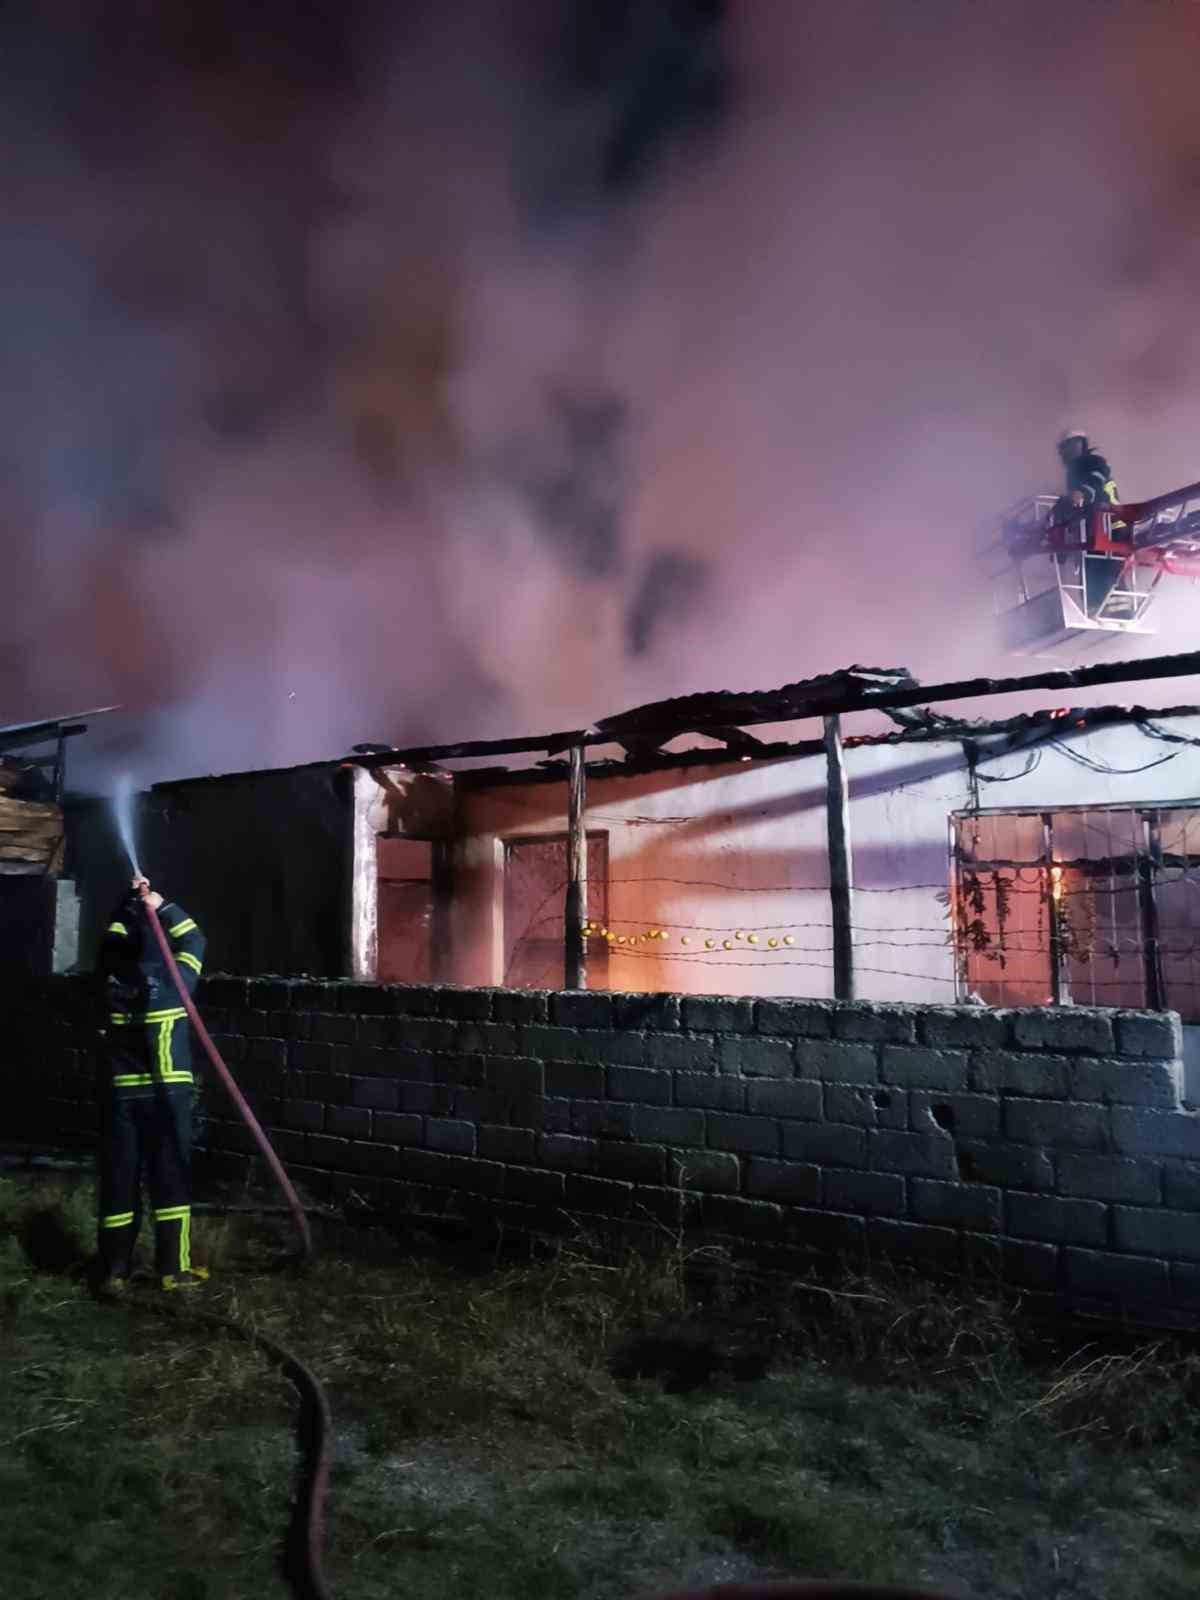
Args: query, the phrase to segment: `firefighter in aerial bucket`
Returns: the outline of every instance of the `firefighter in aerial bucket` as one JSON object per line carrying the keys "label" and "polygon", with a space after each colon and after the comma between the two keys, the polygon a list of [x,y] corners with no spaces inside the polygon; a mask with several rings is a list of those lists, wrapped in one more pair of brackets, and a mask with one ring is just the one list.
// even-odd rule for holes
{"label": "firefighter in aerial bucket", "polygon": [[[1083,430],[1070,429],[1061,435],[1057,443],[1057,451],[1066,473],[1065,493],[1059,497],[1049,519],[1052,544],[1073,524],[1079,534],[1086,537],[1086,526],[1082,519],[1093,508],[1119,504],[1119,497],[1108,461],[1095,448]],[[1084,559],[1082,550],[1079,558],[1084,567],[1084,588],[1086,609],[1089,616],[1096,616],[1122,572],[1123,563],[1119,558],[1090,554]],[[1114,522],[1113,531],[1124,529],[1124,523]]]}
{"label": "firefighter in aerial bucket", "polygon": [[100,1123],[97,1290],[106,1299],[122,1293],[128,1284],[140,1222],[142,1173],[146,1174],[154,1221],[155,1273],[162,1290],[199,1288],[209,1274],[191,1262],[191,1151],[195,1100],[188,1018],[147,916],[158,917],[190,996],[201,974],[206,939],[194,920],[176,904],[168,903],[140,876],[135,878],[107,927],[97,967],[103,984],[104,1021],[100,1041]]}

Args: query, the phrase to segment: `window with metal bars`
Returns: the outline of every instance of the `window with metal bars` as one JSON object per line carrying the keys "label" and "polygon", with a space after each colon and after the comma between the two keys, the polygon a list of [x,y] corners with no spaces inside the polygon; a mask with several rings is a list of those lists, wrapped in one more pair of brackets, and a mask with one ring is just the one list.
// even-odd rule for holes
{"label": "window with metal bars", "polygon": [[987,811],[956,814],[952,819],[954,863],[953,928],[960,999],[973,993],[992,1005],[1076,1004],[1177,1010],[1185,1022],[1200,1022],[1200,807],[1066,807],[1040,811]]}

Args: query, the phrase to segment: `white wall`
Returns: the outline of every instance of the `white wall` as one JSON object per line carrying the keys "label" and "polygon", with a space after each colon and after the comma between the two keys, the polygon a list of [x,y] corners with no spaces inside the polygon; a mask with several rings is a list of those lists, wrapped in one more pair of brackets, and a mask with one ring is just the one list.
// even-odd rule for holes
{"label": "white wall", "polygon": [[[738,762],[590,782],[587,826],[609,831],[609,926],[628,936],[665,928],[670,939],[612,948],[608,986],[638,990],[828,996],[832,990],[826,856],[824,758],[817,756],[771,762]],[[945,905],[937,898],[948,886],[950,814],[971,803],[965,761],[957,743],[852,748],[847,751],[854,864],[858,991],[863,998],[950,1001],[955,993]],[[454,979],[466,983],[503,982],[502,842],[506,836],[565,832],[565,783],[458,790],[455,900],[451,920]],[[1111,776],[1087,770],[1056,749],[1045,747],[1034,770],[1018,777],[1030,757],[1022,751],[983,763],[985,775],[1014,781],[981,784],[981,805],[1021,808],[1177,802],[1200,799],[1200,749],[1153,742],[1130,726],[1116,726],[1073,739],[1069,746],[1090,760],[1118,769],[1138,768],[1174,750],[1176,758],[1151,770]],[[737,930],[758,932],[759,944],[720,948]],[[1170,724],[1200,738],[1200,717]],[[766,939],[787,934],[796,942],[771,952]],[[704,939],[716,939],[719,948],[705,952]]]}

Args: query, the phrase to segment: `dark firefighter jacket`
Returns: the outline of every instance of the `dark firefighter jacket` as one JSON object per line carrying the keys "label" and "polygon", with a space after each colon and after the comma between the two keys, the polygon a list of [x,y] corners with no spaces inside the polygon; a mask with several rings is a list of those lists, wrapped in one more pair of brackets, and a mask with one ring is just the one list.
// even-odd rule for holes
{"label": "dark firefighter jacket", "polygon": [[[156,1082],[191,1084],[190,1032],[181,1000],[139,898],[134,894],[122,901],[105,932],[98,966],[103,985],[106,1049],[114,1088],[142,1090]],[[201,973],[206,939],[194,920],[178,905],[166,902],[156,911],[189,995],[193,995]]]}
{"label": "dark firefighter jacket", "polygon": [[1082,455],[1066,464],[1067,476],[1067,495],[1079,490],[1083,497],[1085,506],[1096,504],[1118,504],[1117,488],[1112,479],[1110,467],[1105,458],[1092,448]]}

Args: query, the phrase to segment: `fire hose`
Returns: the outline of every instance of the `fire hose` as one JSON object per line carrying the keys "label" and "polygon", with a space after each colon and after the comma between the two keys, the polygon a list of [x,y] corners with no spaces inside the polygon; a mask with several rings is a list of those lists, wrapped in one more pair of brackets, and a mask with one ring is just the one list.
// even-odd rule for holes
{"label": "fire hose", "polygon": [[[301,1484],[288,1537],[285,1572],[299,1600],[332,1600],[321,1566],[325,1503],[328,1491],[332,1422],[329,1404],[319,1380],[295,1354],[269,1336],[226,1318],[189,1311],[187,1318],[229,1331],[262,1349],[296,1388],[300,1398]],[[307,1265],[313,1258],[313,1239],[305,1211],[275,1152],[208,1033],[182,977],[157,914],[148,899],[149,889],[140,889],[142,912],[154,935],[185,1012],[210,1061],[252,1135],[286,1201],[300,1238],[299,1262]]]}
{"label": "fire hose", "polygon": [[[321,1567],[325,1501],[328,1490],[332,1418],[324,1390],[312,1371],[289,1349],[260,1332],[215,1315],[188,1312],[186,1321],[199,1320],[213,1327],[228,1330],[263,1350],[295,1387],[301,1399],[302,1489],[297,1498],[289,1533],[285,1572],[299,1600],[333,1600]],[[301,1241],[300,1261],[307,1264],[313,1257],[312,1237],[305,1211],[276,1154],[209,1035],[190,996],[146,888],[141,889],[142,907],[187,1015],[209,1059],[254,1138],[286,1200]],[[785,1581],[762,1584],[734,1584],[675,1591],[659,1600],[949,1600],[928,1590],[873,1584]]]}

